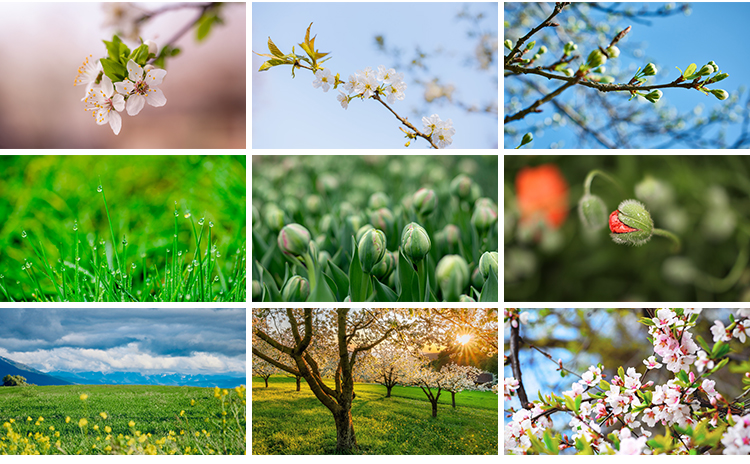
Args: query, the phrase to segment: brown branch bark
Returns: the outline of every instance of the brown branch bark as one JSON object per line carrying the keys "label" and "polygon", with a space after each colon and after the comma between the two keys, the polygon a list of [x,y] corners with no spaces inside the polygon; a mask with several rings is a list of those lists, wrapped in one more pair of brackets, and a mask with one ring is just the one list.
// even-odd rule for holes
{"label": "brown branch bark", "polygon": [[519,388],[517,389],[517,393],[521,402],[522,407],[526,408],[529,402],[522,380],[522,373],[519,358],[519,340],[520,338],[518,326],[514,327],[511,325],[510,341],[511,365],[514,377],[519,383]]}
{"label": "brown branch bark", "polygon": [[507,116],[504,119],[504,123],[508,123],[517,120],[523,119],[528,114],[532,112],[536,112],[537,108],[543,104],[551,100],[564,91],[577,83],[577,78],[573,78],[575,80],[567,82],[559,88],[533,103],[533,104],[513,115]]}
{"label": "brown branch bark", "polygon": [[508,55],[504,57],[504,64],[507,65],[519,52],[519,51],[525,42],[540,30],[551,25],[551,21],[556,15],[560,13],[565,6],[569,5],[570,2],[559,2],[556,3],[552,13],[549,17],[528,33],[517,41],[514,47]]}
{"label": "brown branch bark", "polygon": [[418,136],[423,138],[428,141],[433,148],[438,149],[439,147],[432,141],[431,136],[426,135],[420,131],[412,124],[405,118],[400,116],[392,109],[376,94],[371,97],[380,102],[384,106],[404,125],[410,129]]}

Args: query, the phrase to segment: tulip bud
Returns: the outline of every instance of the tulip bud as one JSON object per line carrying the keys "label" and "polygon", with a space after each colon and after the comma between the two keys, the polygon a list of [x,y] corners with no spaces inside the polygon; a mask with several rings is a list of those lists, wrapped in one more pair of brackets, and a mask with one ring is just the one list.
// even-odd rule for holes
{"label": "tulip bud", "polygon": [[471,285],[477,289],[481,289],[482,288],[484,284],[486,279],[485,278],[480,271],[478,267],[472,271],[471,280]]}
{"label": "tulip bud", "polygon": [[329,214],[324,214],[320,220],[318,227],[320,232],[324,234],[328,234],[333,226],[333,217]]}
{"label": "tulip bud", "polygon": [[450,184],[450,188],[451,194],[457,197],[461,200],[468,200],[471,195],[472,186],[473,182],[466,174],[460,174],[452,180]]}
{"label": "tulip bud", "polygon": [[590,194],[585,194],[580,200],[578,204],[578,209],[579,217],[584,227],[593,231],[599,230],[607,225],[607,210],[604,201],[598,196]]}
{"label": "tulip bud", "polygon": [[504,41],[504,45],[507,49],[512,50],[513,48],[513,44],[511,40],[507,39]]}
{"label": "tulip bud", "polygon": [[282,228],[278,236],[277,242],[280,250],[284,253],[291,256],[300,256],[309,250],[311,237],[310,233],[306,228],[299,224],[294,223],[286,225]]}
{"label": "tulip bud", "polygon": [[268,228],[275,233],[281,230],[284,225],[284,214],[282,210],[278,208],[275,204],[268,204],[264,209],[264,221]]}
{"label": "tulip bud", "polygon": [[455,224],[447,224],[445,228],[436,234],[436,239],[441,250],[445,250],[448,254],[453,254],[459,252],[460,230]]}
{"label": "tulip bud", "polygon": [[388,231],[390,233],[393,229],[395,222],[393,214],[389,209],[385,208],[381,208],[370,214],[370,222],[374,227],[384,231]]}
{"label": "tulip bud", "polygon": [[382,260],[386,251],[386,236],[380,229],[374,229],[366,232],[358,243],[358,253],[362,271],[367,274],[371,274],[374,266]]}
{"label": "tulip bud", "polygon": [[389,207],[390,203],[390,198],[386,193],[382,192],[376,192],[370,196],[368,203],[368,207],[372,210],[376,210],[381,208],[385,208]]}
{"label": "tulip bud", "polygon": [[401,242],[403,250],[405,256],[409,257],[412,262],[416,263],[422,260],[428,253],[431,247],[431,243],[430,238],[425,229],[417,223],[412,222],[404,227],[402,233]]}
{"label": "tulip bud", "polygon": [[636,200],[629,199],[620,203],[619,208],[610,214],[609,221],[612,239],[617,243],[638,246],[644,244],[649,241],[653,233],[654,224],[650,214],[642,203]]}
{"label": "tulip bud", "polygon": [[281,292],[282,297],[285,302],[305,302],[310,294],[309,284],[308,280],[298,275],[293,275],[284,285]]}
{"label": "tulip bud", "polygon": [[461,303],[475,303],[476,301],[475,299],[467,295],[463,294],[461,296],[460,294],[459,301]]}
{"label": "tulip bud", "polygon": [[364,235],[367,231],[374,229],[374,227],[370,224],[365,224],[357,230],[355,238],[358,244],[360,240]]}
{"label": "tulip bud", "polygon": [[725,90],[719,89],[715,89],[710,91],[716,98],[720,100],[724,100],[728,98],[729,94]]}
{"label": "tulip bud", "polygon": [[586,64],[587,69],[593,69],[598,67],[602,65],[607,62],[607,58],[600,50],[596,49],[589,54]]}
{"label": "tulip bud", "polygon": [[305,200],[305,205],[308,211],[312,214],[317,214],[320,210],[322,206],[322,201],[320,197],[316,195],[308,195]]}
{"label": "tulip bud", "polygon": [[255,301],[259,300],[261,296],[261,288],[260,283],[256,280],[252,279],[252,300]]}
{"label": "tulip bud", "polygon": [[447,255],[442,258],[438,264],[435,271],[439,286],[441,288],[444,299],[448,301],[456,301],[469,282],[470,274],[468,266],[464,258],[458,255]]}
{"label": "tulip bud", "polygon": [[385,255],[381,261],[373,267],[372,271],[372,275],[381,280],[381,281],[385,279],[395,270],[396,266],[396,254],[391,252],[386,251]]}
{"label": "tulip bud", "polygon": [[613,45],[613,46],[608,47],[606,51],[609,56],[610,59],[619,57],[620,53],[620,52],[619,48]]}
{"label": "tulip bud", "polygon": [[432,213],[437,207],[437,196],[433,190],[424,188],[420,188],[413,196],[413,205],[419,215],[426,216]]}
{"label": "tulip bud", "polygon": [[497,221],[498,217],[498,213],[490,207],[485,206],[482,206],[475,208],[471,218],[472,225],[481,233],[488,231]]}
{"label": "tulip bud", "polygon": [[654,103],[658,102],[662,95],[662,92],[659,90],[654,90],[649,93],[645,95],[642,96],[647,99],[649,102]]}
{"label": "tulip bud", "polygon": [[479,265],[479,269],[484,279],[488,279],[490,272],[491,267],[494,271],[495,275],[498,275],[498,252],[484,252],[480,258]]}
{"label": "tulip bud", "polygon": [[648,63],[644,69],[643,69],[641,74],[645,76],[653,76],[657,74],[657,70],[656,66],[652,63]]}
{"label": "tulip bud", "polygon": [[350,215],[346,217],[345,221],[351,228],[351,230],[355,231],[359,229],[362,225],[362,218],[358,215]]}

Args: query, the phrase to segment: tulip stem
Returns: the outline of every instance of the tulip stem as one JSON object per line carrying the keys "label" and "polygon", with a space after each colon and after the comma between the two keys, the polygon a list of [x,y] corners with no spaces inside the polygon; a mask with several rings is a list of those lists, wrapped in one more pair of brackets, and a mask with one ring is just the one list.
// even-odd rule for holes
{"label": "tulip stem", "polygon": [[316,268],[315,263],[312,258],[309,252],[305,252],[302,256],[303,256],[307,269],[309,285],[310,285],[310,291],[312,292],[316,285]]}
{"label": "tulip stem", "polygon": [[663,229],[653,228],[653,234],[668,238],[668,239],[672,240],[674,244],[673,249],[673,253],[678,253],[681,248],[681,241],[679,237],[673,233]]}
{"label": "tulip stem", "polygon": [[622,193],[622,188],[616,180],[604,172],[596,169],[589,172],[585,180],[584,185],[584,194],[589,196],[591,189],[591,185],[595,176],[599,175],[603,177],[613,183]]}
{"label": "tulip stem", "polygon": [[420,294],[419,295],[420,301],[425,301],[426,277],[425,267],[424,263],[424,259],[417,262],[417,271],[419,282],[419,290]]}

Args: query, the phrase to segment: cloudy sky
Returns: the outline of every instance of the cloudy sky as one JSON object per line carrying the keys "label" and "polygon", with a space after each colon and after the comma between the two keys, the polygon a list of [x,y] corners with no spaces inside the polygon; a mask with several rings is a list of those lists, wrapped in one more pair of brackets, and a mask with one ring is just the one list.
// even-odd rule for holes
{"label": "cloudy sky", "polygon": [[56,370],[76,372],[89,371],[127,371],[148,374],[164,373],[211,374],[246,371],[246,309],[132,309],[108,308],[99,309],[0,309],[0,355],[46,372]]}

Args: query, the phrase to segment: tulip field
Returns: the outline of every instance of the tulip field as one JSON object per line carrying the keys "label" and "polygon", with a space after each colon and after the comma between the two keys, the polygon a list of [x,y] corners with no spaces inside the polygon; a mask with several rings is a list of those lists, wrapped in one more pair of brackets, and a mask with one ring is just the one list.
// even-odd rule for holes
{"label": "tulip field", "polygon": [[451,156],[318,156],[312,157],[254,156],[252,173],[253,231],[252,301],[275,302],[354,302],[377,301],[381,302],[498,301],[498,262],[497,157]]}

